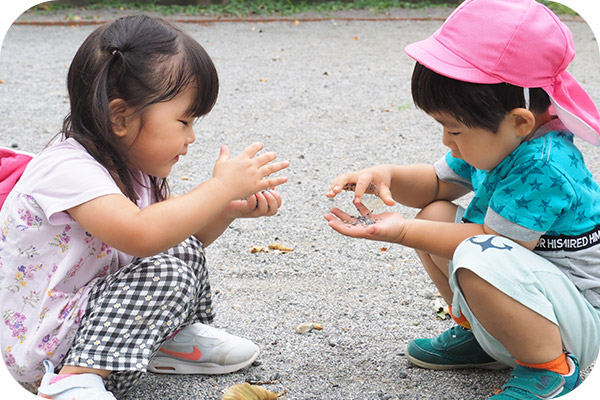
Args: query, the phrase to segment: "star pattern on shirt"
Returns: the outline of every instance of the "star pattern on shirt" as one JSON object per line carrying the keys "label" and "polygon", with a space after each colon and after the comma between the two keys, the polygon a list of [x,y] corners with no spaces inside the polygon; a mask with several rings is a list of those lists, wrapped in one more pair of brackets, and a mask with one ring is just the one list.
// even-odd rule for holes
{"label": "star pattern on shirt", "polygon": [[563,184],[563,179],[560,177],[551,177],[550,179],[552,182],[551,188],[557,187],[561,187]]}
{"label": "star pattern on shirt", "polygon": [[529,183],[530,186],[532,190],[541,191],[540,186],[541,188],[542,182],[539,182],[536,178],[534,181]]}
{"label": "star pattern on shirt", "polygon": [[519,208],[522,208],[529,209],[529,203],[533,200],[528,200],[523,196],[515,200],[516,203]]}
{"label": "star pattern on shirt", "polygon": [[549,206],[550,206],[550,200],[541,199],[540,202],[541,207],[545,212],[547,211]]}
{"label": "star pattern on shirt", "polygon": [[578,167],[579,166],[580,158],[577,154],[570,154],[569,156],[570,162],[571,160],[570,166],[574,167]]}
{"label": "star pattern on shirt", "polygon": [[453,164],[452,169],[464,178],[470,179],[475,193],[465,213],[465,220],[483,224],[488,208],[503,218],[532,230],[545,232],[552,229],[558,221],[562,221],[559,229],[565,228],[568,220],[577,225],[585,224],[586,218],[590,217],[590,210],[600,209],[600,200],[583,193],[598,192],[598,184],[586,168],[582,154],[573,143],[573,135],[569,132],[554,132],[547,134],[542,141],[535,139],[526,143],[527,150],[513,152],[494,169],[490,171],[477,170],[463,161]]}

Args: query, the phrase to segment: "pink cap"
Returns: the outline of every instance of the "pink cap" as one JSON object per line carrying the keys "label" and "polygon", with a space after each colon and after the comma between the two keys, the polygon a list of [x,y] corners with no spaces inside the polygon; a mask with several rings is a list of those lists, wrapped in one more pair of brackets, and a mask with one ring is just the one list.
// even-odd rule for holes
{"label": "pink cap", "polygon": [[600,113],[589,95],[566,69],[576,54],[571,31],[548,8],[533,0],[466,0],[449,16],[441,27],[429,38],[409,45],[405,49],[407,54],[426,67],[442,75],[461,81],[485,84],[506,83],[527,88],[541,87],[550,96],[554,111],[568,129],[581,138],[595,145],[600,145]]}

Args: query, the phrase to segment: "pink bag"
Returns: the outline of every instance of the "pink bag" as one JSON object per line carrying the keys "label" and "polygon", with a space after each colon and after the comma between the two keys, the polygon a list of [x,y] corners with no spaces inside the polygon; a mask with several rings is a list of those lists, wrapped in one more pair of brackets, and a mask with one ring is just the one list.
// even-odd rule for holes
{"label": "pink bag", "polygon": [[0,209],[9,193],[21,177],[28,163],[34,157],[31,155],[26,153],[18,152],[5,148],[0,147]]}

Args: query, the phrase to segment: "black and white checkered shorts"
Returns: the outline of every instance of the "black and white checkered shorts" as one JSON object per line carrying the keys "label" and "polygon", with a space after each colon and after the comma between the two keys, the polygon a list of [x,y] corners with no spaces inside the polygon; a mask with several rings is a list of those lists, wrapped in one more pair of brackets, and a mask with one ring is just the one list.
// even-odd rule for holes
{"label": "black and white checkered shorts", "polygon": [[106,381],[107,388],[118,398],[130,390],[145,372],[150,361],[164,342],[180,328],[196,322],[211,323],[214,317],[210,290],[203,246],[194,236],[172,249],[152,257],[138,259],[97,283],[91,291],[88,305],[81,326],[75,336],[73,344],[61,365],[69,365],[113,371]]}

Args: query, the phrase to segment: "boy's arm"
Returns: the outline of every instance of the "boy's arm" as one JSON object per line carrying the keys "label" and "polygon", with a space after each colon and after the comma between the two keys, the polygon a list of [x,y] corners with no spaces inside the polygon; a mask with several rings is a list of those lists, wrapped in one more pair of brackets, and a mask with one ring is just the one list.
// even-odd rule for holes
{"label": "boy's arm", "polygon": [[421,164],[414,164],[416,165],[391,166],[391,177],[390,189],[393,199],[397,202],[407,206],[421,209],[432,202],[438,200],[445,200],[452,201],[463,196],[470,190],[457,184],[442,181],[438,178],[433,165]]}
{"label": "boy's arm", "polygon": [[386,205],[391,206],[396,202],[410,207],[421,208],[434,201],[442,199],[452,201],[466,194],[469,190],[456,184],[443,182],[439,180],[433,166],[424,164],[406,165],[399,166],[388,164],[384,164],[353,172],[343,174],[335,178],[325,196],[333,198],[343,190],[355,190],[354,204],[360,204],[364,193],[374,193],[380,197]]}
{"label": "boy's arm", "polygon": [[[363,205],[359,204],[357,208],[363,218],[362,222],[339,209],[335,208],[325,217],[331,227],[338,232],[347,236],[394,243],[421,250],[451,260],[458,245],[464,240],[472,236],[484,234],[499,235],[485,225],[470,223],[456,223],[432,221],[420,219],[405,219],[398,213],[390,212],[374,215]],[[527,248],[534,249],[537,241],[524,242],[514,241]],[[371,224],[365,224],[369,219]]]}

